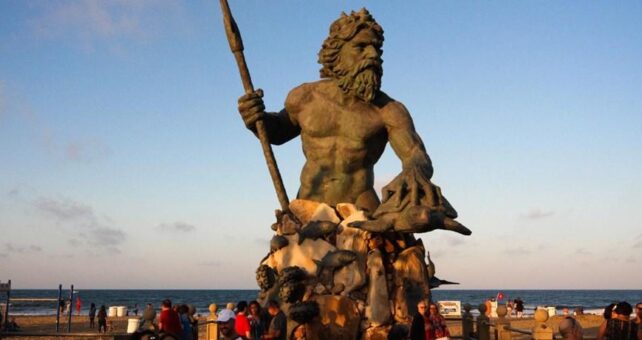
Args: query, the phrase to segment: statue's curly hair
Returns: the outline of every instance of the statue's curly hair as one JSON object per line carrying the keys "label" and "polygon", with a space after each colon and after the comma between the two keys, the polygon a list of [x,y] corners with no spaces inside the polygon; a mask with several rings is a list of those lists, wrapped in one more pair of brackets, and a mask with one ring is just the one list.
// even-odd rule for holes
{"label": "statue's curly hair", "polygon": [[376,22],[367,9],[363,8],[358,12],[352,11],[350,15],[346,15],[343,11],[340,17],[331,24],[329,35],[323,43],[318,55],[318,61],[322,66],[320,73],[321,78],[335,77],[336,75],[334,68],[338,61],[339,52],[344,44],[351,39],[362,29],[366,28],[371,30],[377,35],[381,42],[384,40],[382,27]]}

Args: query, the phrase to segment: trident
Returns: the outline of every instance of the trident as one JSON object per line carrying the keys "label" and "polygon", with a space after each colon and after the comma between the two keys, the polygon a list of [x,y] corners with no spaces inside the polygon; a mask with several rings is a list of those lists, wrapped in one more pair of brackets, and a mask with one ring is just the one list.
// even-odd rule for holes
{"label": "trident", "polygon": [[[236,23],[231,13],[227,0],[220,0],[226,34],[231,50],[234,55],[240,74],[244,89],[247,94],[254,92],[254,89],[244,55],[243,51],[244,49],[241,36]],[[270,174],[273,183],[283,212],[289,211],[289,200],[269,141],[263,120],[258,120],[256,123],[257,134],[261,144],[263,152]]]}

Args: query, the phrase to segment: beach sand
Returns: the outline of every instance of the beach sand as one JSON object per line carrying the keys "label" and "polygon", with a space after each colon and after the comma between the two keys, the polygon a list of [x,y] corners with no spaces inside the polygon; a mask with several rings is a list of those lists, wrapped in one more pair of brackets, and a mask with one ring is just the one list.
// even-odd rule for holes
{"label": "beach sand", "polygon": [[[55,332],[55,316],[15,316],[17,322],[23,332],[33,332],[44,333]],[[583,327],[585,337],[595,337],[599,326],[604,320],[601,315],[583,315],[576,318]],[[87,316],[72,316],[71,332],[97,332],[97,330],[89,328],[89,320]],[[127,327],[128,319],[133,317],[114,317],[108,319],[108,325],[111,321],[112,327],[111,332],[120,333],[124,333]],[[534,327],[535,321],[531,318],[515,319],[511,319],[511,327],[528,331]],[[453,320],[448,320],[447,324],[453,337],[461,337],[461,321]],[[549,319],[546,324],[554,330],[557,335],[559,322],[563,320],[563,316],[556,316]],[[61,324],[60,329],[65,332],[67,328],[67,319],[61,317]],[[205,325],[199,328],[199,339],[205,339]],[[518,333],[513,333],[515,339],[528,339],[528,336],[519,337]],[[43,337],[19,337],[22,339],[46,339]],[[201,317],[198,322],[204,322],[206,317]]]}

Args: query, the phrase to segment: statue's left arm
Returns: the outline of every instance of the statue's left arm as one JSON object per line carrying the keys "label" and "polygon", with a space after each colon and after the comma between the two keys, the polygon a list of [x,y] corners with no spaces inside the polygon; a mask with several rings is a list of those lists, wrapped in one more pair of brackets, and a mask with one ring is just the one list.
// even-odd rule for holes
{"label": "statue's left arm", "polygon": [[382,110],[382,118],[388,134],[389,141],[393,149],[402,162],[403,170],[399,176],[384,189],[383,198],[384,202],[389,199],[394,192],[408,191],[412,204],[419,204],[422,197],[422,188],[428,187],[432,186],[430,180],[433,174],[433,169],[431,159],[427,153],[423,143],[416,131],[411,117],[404,105],[398,102],[391,100]]}
{"label": "statue's left arm", "polygon": [[381,116],[387,132],[389,141],[397,156],[401,159],[403,166],[402,172],[387,185],[383,189],[382,203],[372,216],[376,218],[382,218],[392,222],[394,229],[398,231],[415,232],[424,232],[436,229],[443,229],[455,231],[466,235],[470,235],[470,230],[453,220],[458,216],[454,209],[441,193],[441,189],[430,181],[433,171],[431,160],[427,153],[423,143],[416,131],[410,115],[405,107],[401,103],[391,100],[381,109]]}

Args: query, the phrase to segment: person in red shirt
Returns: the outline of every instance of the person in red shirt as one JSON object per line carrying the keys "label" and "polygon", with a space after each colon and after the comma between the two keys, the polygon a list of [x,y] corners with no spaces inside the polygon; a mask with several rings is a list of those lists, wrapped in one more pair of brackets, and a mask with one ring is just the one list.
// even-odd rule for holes
{"label": "person in red shirt", "polygon": [[82,304],[80,297],[78,296],[76,300],[76,307],[77,315],[80,315]]}
{"label": "person in red shirt", "polygon": [[161,310],[159,318],[159,328],[161,332],[168,333],[172,334],[176,339],[182,332],[182,328],[179,317],[177,312],[172,309],[171,299],[164,299],[161,304]]}
{"label": "person in red shirt", "polygon": [[246,315],[247,310],[247,306],[248,306],[246,301],[241,301],[236,305],[237,313],[235,323],[235,330],[237,334],[247,339],[250,339],[251,333],[251,329],[249,320]]}

